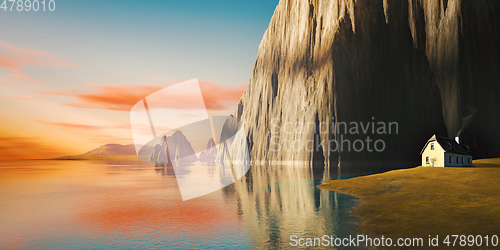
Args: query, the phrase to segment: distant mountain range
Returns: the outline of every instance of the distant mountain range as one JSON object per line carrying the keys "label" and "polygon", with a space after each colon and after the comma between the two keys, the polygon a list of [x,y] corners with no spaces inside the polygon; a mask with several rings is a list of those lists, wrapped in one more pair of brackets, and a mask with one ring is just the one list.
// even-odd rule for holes
{"label": "distant mountain range", "polygon": [[83,154],[71,156],[67,156],[55,158],[57,160],[118,160],[137,161],[139,160],[136,153],[134,144],[123,145],[119,144],[106,144],[104,145],[89,151]]}
{"label": "distant mountain range", "polygon": [[[134,144],[123,145],[119,144],[106,144],[83,154],[71,156],[67,156],[55,158],[57,160],[102,160],[125,161],[137,161],[141,160],[146,162],[165,163],[169,161],[163,158],[168,157],[165,153],[165,145],[155,144],[158,142],[150,141],[152,143],[142,146],[139,153],[140,157],[137,156],[136,150]],[[182,158],[189,161],[197,161],[198,159],[190,143],[181,131],[176,131],[173,135],[168,137],[170,149],[169,151],[172,157],[176,159]]]}

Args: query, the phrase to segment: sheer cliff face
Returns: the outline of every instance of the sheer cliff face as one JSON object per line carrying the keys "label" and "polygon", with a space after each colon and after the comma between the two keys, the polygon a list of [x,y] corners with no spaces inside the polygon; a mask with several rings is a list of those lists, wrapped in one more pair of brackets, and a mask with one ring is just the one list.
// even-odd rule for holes
{"label": "sheer cliff face", "polygon": [[418,19],[418,15],[423,15],[425,19],[425,30],[417,31],[426,37],[425,42],[426,52],[435,81],[440,90],[443,103],[442,109],[449,137],[456,136],[463,126],[463,119],[474,112],[474,117],[469,125],[460,136],[463,142],[476,147],[475,157],[492,157],[499,156],[500,150],[500,133],[498,129],[500,125],[500,97],[500,36],[500,18],[498,14],[500,10],[500,2],[492,0],[471,0],[453,1],[424,1],[420,6],[414,2],[411,6],[416,9],[414,19]]}
{"label": "sheer cliff face", "polygon": [[[476,143],[479,154],[487,156],[500,151],[499,147],[488,143],[486,136],[491,136],[500,142],[499,133],[492,129],[500,126],[498,115],[499,103],[495,96],[499,93],[499,58],[498,19],[495,15],[499,9],[500,1],[391,1],[387,0],[329,1],[280,1],[260,45],[248,91],[242,103],[243,109],[241,117],[247,131],[253,161],[259,164],[277,160],[308,163],[323,160],[326,166],[336,164],[340,160],[419,160],[418,153],[430,135],[437,133],[453,136],[460,130],[462,117],[466,116],[470,105],[479,111],[463,135],[466,143]],[[383,152],[369,152],[365,149],[360,152],[328,150],[328,142],[335,141],[341,145],[342,140],[365,140],[367,136],[385,141]],[[372,132],[356,134],[334,129],[341,122],[363,124],[370,122],[397,122],[399,131],[390,133]],[[290,150],[290,142],[302,142],[313,141],[313,150]],[[306,124],[329,125],[334,121],[328,132]]]}

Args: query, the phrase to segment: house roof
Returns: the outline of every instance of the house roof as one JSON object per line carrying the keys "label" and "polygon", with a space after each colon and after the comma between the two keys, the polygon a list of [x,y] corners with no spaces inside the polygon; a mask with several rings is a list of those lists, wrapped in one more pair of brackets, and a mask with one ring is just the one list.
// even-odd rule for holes
{"label": "house roof", "polygon": [[420,154],[422,154],[427,146],[430,142],[435,141],[440,144],[444,151],[446,152],[459,154],[470,155],[470,150],[468,146],[466,145],[460,144],[455,141],[455,140],[445,137],[434,134],[427,142],[423,148]]}

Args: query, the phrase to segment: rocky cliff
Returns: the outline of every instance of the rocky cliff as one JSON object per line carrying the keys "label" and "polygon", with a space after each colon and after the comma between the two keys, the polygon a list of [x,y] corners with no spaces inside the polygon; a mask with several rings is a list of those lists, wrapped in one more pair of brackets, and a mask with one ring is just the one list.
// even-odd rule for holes
{"label": "rocky cliff", "polygon": [[[339,160],[393,161],[408,160],[418,163],[420,149],[434,132],[454,137],[462,127],[462,118],[477,110],[469,127],[462,134],[463,142],[475,145],[475,157],[500,156],[500,133],[494,129],[500,127],[499,106],[500,82],[499,18],[494,15],[500,11],[500,2],[494,0],[442,1],[426,0],[418,1],[380,0],[334,1],[318,0],[302,1],[282,0],[278,5],[260,44],[248,90],[242,101],[241,119],[245,126],[254,164],[276,161],[298,163],[322,162],[326,167],[338,164]],[[367,150],[367,137],[373,141],[382,139],[384,150]],[[356,140],[366,141],[362,149],[352,147]],[[355,126],[370,124],[375,128],[350,130]],[[397,124],[389,131],[390,124]]]}
{"label": "rocky cliff", "polygon": [[442,110],[449,138],[460,134],[462,142],[473,146],[476,158],[500,156],[500,133],[498,129],[500,125],[500,67],[500,18],[498,14],[500,10],[500,2],[492,0],[463,0],[461,1],[425,1],[419,4],[410,2],[414,15],[411,19],[416,20],[423,15],[425,22],[425,32],[418,30],[413,33],[421,33],[420,38],[425,43],[426,53],[436,84],[439,88],[443,103]]}
{"label": "rocky cliff", "polygon": [[204,151],[200,153],[199,159],[200,161],[209,162],[214,162],[216,158],[217,154],[217,148],[213,139],[214,138],[210,138]]}
{"label": "rocky cliff", "polygon": [[191,144],[180,130],[176,130],[171,136],[160,136],[156,139],[151,141],[140,149],[138,156],[140,160],[155,163],[171,163],[171,161],[178,161],[184,163],[189,163],[197,161],[198,159],[195,153]]}
{"label": "rocky cliff", "polygon": [[231,115],[225,121],[223,125],[219,140],[219,145],[216,158],[216,162],[223,163],[227,165],[232,164],[234,165],[234,169],[238,177],[238,178],[244,175],[248,170],[250,162],[249,151],[246,137],[245,136],[245,130],[243,124],[238,119],[238,118]]}

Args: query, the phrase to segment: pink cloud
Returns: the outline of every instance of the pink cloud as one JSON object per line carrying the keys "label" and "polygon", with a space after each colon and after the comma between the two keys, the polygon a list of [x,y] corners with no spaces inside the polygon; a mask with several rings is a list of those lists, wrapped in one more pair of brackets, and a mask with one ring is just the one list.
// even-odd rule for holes
{"label": "pink cloud", "polygon": [[122,144],[132,144],[134,143],[132,138],[130,137],[119,137],[108,135],[102,135],[98,134],[100,135],[94,135],[92,139],[93,141],[102,143],[103,142],[109,143],[112,142],[119,142]]}
{"label": "pink cloud", "polygon": [[50,90],[42,89],[38,91],[39,94],[50,95],[64,96],[68,96],[68,93],[64,91],[54,90]]}
{"label": "pink cloud", "polygon": [[35,83],[40,83],[46,81],[44,80],[35,78],[19,73],[16,73],[12,74],[13,77],[24,81]]}
{"label": "pink cloud", "polygon": [[[49,91],[45,92],[47,94],[72,96],[77,99],[77,102],[69,103],[65,104],[69,106],[79,108],[85,108],[102,109],[124,111],[130,111],[133,106],[147,96],[163,88],[159,86],[147,84],[131,84],[127,85],[116,86],[104,85],[92,85],[95,89],[91,91],[71,90],[67,92],[61,92],[57,91],[53,92]],[[222,110],[232,106],[238,102],[241,96],[246,90],[246,84],[240,84],[236,86],[227,86],[207,81],[200,81],[199,83],[205,104],[207,109],[216,110]],[[196,102],[189,101],[199,97],[194,94],[185,94],[179,95],[173,94],[162,100],[162,106],[179,109],[194,109],[199,108]]]}
{"label": "pink cloud", "polygon": [[3,68],[13,71],[21,71],[23,63],[24,64],[30,64],[40,66],[42,66],[42,63],[40,61],[24,57],[19,57],[11,56],[3,54],[0,54],[0,67]]}
{"label": "pink cloud", "polygon": [[80,67],[74,63],[58,57],[50,53],[45,51],[31,50],[26,49],[10,44],[0,40],[0,48],[7,52],[7,54],[0,53],[0,68],[4,68],[9,70],[14,71],[20,72],[25,65],[33,65],[41,67],[53,67],[76,68]]}
{"label": "pink cloud", "polygon": [[16,71],[20,71],[21,68],[18,62],[15,61],[15,59],[10,57],[6,55],[0,54],[0,68],[9,69],[7,70]]}
{"label": "pink cloud", "polygon": [[239,100],[243,94],[247,89],[247,84],[241,84],[234,86],[227,86],[214,83],[207,81],[201,81],[199,82],[201,90],[205,103],[207,109],[218,110],[222,110],[232,105],[237,104]]}
{"label": "pink cloud", "polygon": [[103,109],[123,111],[128,111],[139,101],[146,96],[159,90],[161,87],[153,85],[137,85],[119,86],[97,85],[93,85],[97,88],[92,92],[87,92],[76,90],[71,91],[72,95],[79,101],[74,103],[68,103],[69,106],[80,108],[88,108]]}
{"label": "pink cloud", "polygon": [[49,125],[52,125],[64,128],[77,129],[89,130],[94,131],[98,130],[111,129],[130,129],[130,125],[129,124],[117,125],[104,126],[94,125],[81,124],[75,123],[55,122],[51,122],[39,120],[35,120],[38,122]]}
{"label": "pink cloud", "polygon": [[8,81],[0,80],[0,84],[3,85],[14,85],[12,83]]}
{"label": "pink cloud", "polygon": [[0,95],[0,96],[5,97],[6,97],[22,101],[32,101],[39,100],[39,98],[28,96],[20,96],[6,95],[2,95],[4,94]]}

